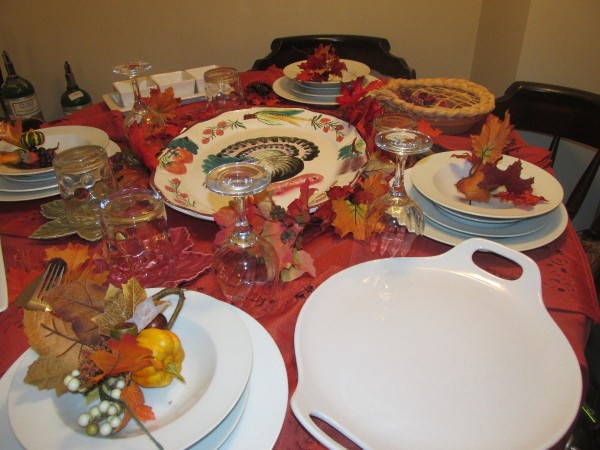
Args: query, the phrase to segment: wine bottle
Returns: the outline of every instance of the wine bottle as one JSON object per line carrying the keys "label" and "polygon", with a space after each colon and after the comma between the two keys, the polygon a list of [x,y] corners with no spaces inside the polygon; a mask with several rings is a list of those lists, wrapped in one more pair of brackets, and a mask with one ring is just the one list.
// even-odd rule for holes
{"label": "wine bottle", "polygon": [[4,105],[11,121],[21,118],[23,122],[23,129],[39,128],[44,119],[37,95],[33,86],[29,81],[17,74],[7,52],[3,51],[2,55],[7,74],[6,79],[0,89],[0,93]]}
{"label": "wine bottle", "polygon": [[[0,92],[0,103],[1,107],[0,112],[0,119],[1,121],[8,120],[8,114],[6,110],[6,108],[2,99],[2,96]],[[2,70],[0,68],[0,87],[3,85],[4,81]]]}
{"label": "wine bottle", "polygon": [[75,77],[68,62],[65,61],[64,65],[64,69],[67,86],[66,90],[61,97],[61,105],[64,113],[67,115],[82,109],[93,104],[89,94],[78,86],[75,80]]}

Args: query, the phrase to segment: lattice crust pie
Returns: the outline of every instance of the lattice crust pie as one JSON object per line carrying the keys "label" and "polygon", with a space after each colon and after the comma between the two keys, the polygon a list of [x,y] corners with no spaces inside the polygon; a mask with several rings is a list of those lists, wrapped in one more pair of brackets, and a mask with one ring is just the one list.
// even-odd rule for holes
{"label": "lattice crust pie", "polygon": [[446,120],[472,118],[476,120],[492,111],[495,106],[495,97],[484,87],[464,79],[448,78],[424,78],[420,79],[394,79],[389,81],[386,86],[380,89],[373,91],[373,95],[388,109],[403,112],[409,115],[430,120]]}

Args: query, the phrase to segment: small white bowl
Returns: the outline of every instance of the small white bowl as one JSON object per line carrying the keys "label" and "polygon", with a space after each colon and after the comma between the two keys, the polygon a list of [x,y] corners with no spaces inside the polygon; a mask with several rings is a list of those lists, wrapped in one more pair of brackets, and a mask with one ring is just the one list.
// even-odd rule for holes
{"label": "small white bowl", "polygon": [[154,75],[150,76],[158,86],[162,93],[169,87],[173,88],[175,97],[189,97],[194,95],[195,80],[190,74],[184,71],[175,71],[177,72],[172,72]]}
{"label": "small white bowl", "polygon": [[195,79],[196,93],[202,96],[206,95],[205,94],[205,88],[204,73],[212,69],[219,67],[218,65],[211,65],[190,69],[186,69],[186,72]]}
{"label": "small white bowl", "polygon": [[[120,96],[123,107],[129,108],[133,105],[134,99],[133,94],[133,90],[130,79],[126,81],[122,81],[114,82],[113,86]],[[142,97],[148,97],[150,94],[150,90],[157,87],[156,83],[148,77],[142,77],[138,78],[138,82],[140,93]]]}

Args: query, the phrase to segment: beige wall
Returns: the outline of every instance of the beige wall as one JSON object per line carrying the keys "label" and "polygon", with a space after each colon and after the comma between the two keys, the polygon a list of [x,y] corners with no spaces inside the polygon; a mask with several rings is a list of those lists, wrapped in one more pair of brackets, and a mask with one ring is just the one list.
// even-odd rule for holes
{"label": "beige wall", "polygon": [[405,57],[421,76],[452,76],[469,77],[470,73],[482,0],[425,0],[421,1],[395,0],[334,0],[327,2],[312,0],[297,2],[277,0],[231,0],[227,3],[196,0],[101,0],[26,0],[20,1],[0,0],[0,49],[8,50],[19,73],[35,84],[47,119],[55,119],[61,115],[59,101],[65,83],[62,69],[65,59],[70,62],[80,85],[89,91],[95,101],[101,101],[101,95],[112,90],[111,83],[122,78],[110,72],[113,65],[133,59],[144,59],[153,63],[153,74],[211,64],[231,65],[241,69],[250,69],[254,60],[267,54],[273,37],[287,35],[321,33],[340,33],[384,36],[390,40],[394,52]]}

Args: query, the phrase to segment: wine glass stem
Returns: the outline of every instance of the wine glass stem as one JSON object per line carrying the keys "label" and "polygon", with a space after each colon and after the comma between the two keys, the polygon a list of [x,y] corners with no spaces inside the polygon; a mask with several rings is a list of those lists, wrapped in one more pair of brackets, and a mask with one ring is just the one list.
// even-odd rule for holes
{"label": "wine glass stem", "polygon": [[143,103],[137,78],[137,76],[133,75],[130,78],[132,86],[134,97],[134,101],[137,107],[138,106],[143,106]]}
{"label": "wine glass stem", "polygon": [[407,196],[404,185],[404,174],[407,157],[406,155],[398,154],[396,156],[396,166],[395,175],[390,186],[390,193],[395,197],[405,197]]}
{"label": "wine glass stem", "polygon": [[252,226],[248,222],[245,205],[245,197],[237,196],[233,198],[236,212],[236,221],[233,232],[230,239],[234,244],[244,248],[250,247],[255,244],[257,237],[253,232]]}

